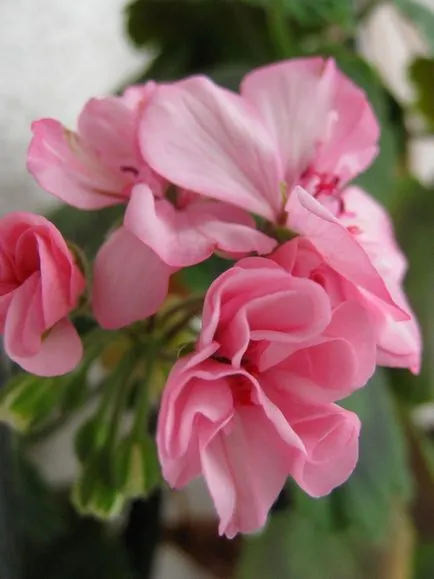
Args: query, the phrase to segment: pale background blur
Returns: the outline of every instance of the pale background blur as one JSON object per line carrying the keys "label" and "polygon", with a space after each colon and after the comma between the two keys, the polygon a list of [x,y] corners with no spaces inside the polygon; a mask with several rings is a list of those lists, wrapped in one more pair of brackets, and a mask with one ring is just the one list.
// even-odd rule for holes
{"label": "pale background blur", "polygon": [[[74,129],[76,118],[85,101],[92,96],[104,96],[143,70],[147,56],[132,49],[124,36],[122,12],[125,0],[0,0],[0,214],[17,209],[40,211],[55,202],[53,198],[39,190],[25,170],[25,155],[30,136],[30,124],[32,120],[46,116],[54,117]],[[406,68],[415,56],[425,54],[426,48],[422,40],[411,26],[404,22],[391,3],[386,3],[374,11],[359,36],[361,53],[374,63],[391,91],[402,104],[412,102],[412,88],[407,79]],[[71,427],[38,449],[35,455],[47,478],[55,484],[68,482],[74,475],[75,465],[71,445]],[[408,125],[414,135],[411,146],[413,171],[425,182],[432,183],[434,179],[434,142],[432,137],[417,136],[420,132],[420,119],[408,118]],[[206,579],[206,575],[192,568],[181,554],[163,547],[157,560],[156,579]],[[197,511],[210,509],[203,490],[196,488],[190,495],[189,505]],[[423,0],[424,4],[434,7],[434,0]]]}

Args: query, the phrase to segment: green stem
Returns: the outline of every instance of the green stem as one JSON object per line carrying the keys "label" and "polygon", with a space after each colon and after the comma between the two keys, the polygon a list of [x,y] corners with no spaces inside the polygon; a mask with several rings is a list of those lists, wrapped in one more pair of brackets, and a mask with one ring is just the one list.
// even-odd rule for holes
{"label": "green stem", "polygon": [[139,389],[134,424],[131,433],[132,437],[139,440],[146,436],[147,430],[149,407],[149,397],[150,383],[152,379],[155,364],[157,360],[160,347],[159,342],[155,342],[149,344],[145,360],[145,374],[143,380],[143,386]]}
{"label": "green stem", "polygon": [[288,58],[291,54],[291,44],[288,32],[287,21],[285,15],[283,0],[270,0],[269,8],[267,14],[268,25],[271,38],[275,46],[277,58]]}
{"label": "green stem", "polygon": [[193,295],[183,300],[179,303],[175,304],[165,312],[162,315],[159,321],[160,327],[164,327],[171,318],[179,313],[183,312],[185,310],[191,311],[194,310],[195,312],[202,307],[204,296]]}

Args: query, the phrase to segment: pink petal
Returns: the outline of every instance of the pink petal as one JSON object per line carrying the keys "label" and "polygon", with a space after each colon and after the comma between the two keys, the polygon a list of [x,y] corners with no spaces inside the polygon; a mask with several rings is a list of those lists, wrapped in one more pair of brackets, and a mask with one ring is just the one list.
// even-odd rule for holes
{"label": "pink petal", "polygon": [[136,168],[140,160],[136,133],[137,129],[137,118],[133,111],[123,99],[115,97],[108,97],[101,99],[92,99],[87,102],[79,117],[77,131],[82,141],[95,153],[105,166],[112,167],[114,172],[119,172],[121,167],[129,167]]}
{"label": "pink petal", "polygon": [[288,215],[288,227],[307,238],[322,256],[329,266],[333,268],[348,280],[382,300],[391,307],[397,319],[407,319],[408,317],[393,300],[381,276],[374,267],[365,251],[349,231],[322,205],[301,187],[296,187],[290,194],[286,208]]}
{"label": "pink petal", "polygon": [[110,236],[98,252],[94,265],[94,271],[92,305],[95,317],[102,327],[109,329],[115,329],[146,318],[155,313],[163,302],[167,294],[169,279],[174,270],[161,261],[155,253],[125,228],[120,228]]}
{"label": "pink petal", "polygon": [[47,328],[44,321],[44,314],[42,306],[41,283],[39,271],[29,277],[15,290],[6,315],[5,330],[4,338],[5,342],[5,349],[9,357],[15,360],[18,357],[31,357],[39,352],[43,333]]}
{"label": "pink petal", "polygon": [[379,128],[364,93],[336,68],[334,61],[315,57],[289,60],[257,69],[247,75],[241,84],[241,94],[256,106],[278,147],[285,170],[286,179],[290,189],[309,166],[322,173],[339,176],[342,181],[346,182],[366,168],[376,154]]}
{"label": "pink petal", "polygon": [[43,119],[32,123],[33,137],[29,147],[27,161],[27,168],[42,188],[73,206],[83,209],[96,209],[125,202],[124,189],[129,181],[129,176],[121,173],[114,168],[109,168],[101,161],[93,150],[76,134],[66,129],[58,122],[52,119]]}
{"label": "pink petal", "polygon": [[41,342],[39,351],[32,356],[25,356],[13,355],[7,351],[8,355],[27,372],[41,376],[54,376],[66,374],[74,369],[79,363],[82,357],[83,351],[81,340],[74,326],[68,319],[64,318],[57,323],[44,337]]}
{"label": "pink petal", "polygon": [[374,314],[378,333],[377,338],[378,344],[377,363],[384,366],[404,368],[409,368],[413,374],[419,374],[421,365],[422,345],[422,338],[420,328],[415,315],[400,285],[396,283],[389,283],[389,289],[394,298],[395,302],[407,313],[410,319],[403,321],[396,321],[390,313],[377,301],[371,301],[374,307]]}
{"label": "pink petal", "polygon": [[394,234],[392,221],[386,210],[372,197],[358,187],[348,187],[343,191],[342,198],[345,209],[339,220],[353,232],[355,237],[369,256],[374,266],[383,276],[401,282],[407,269],[407,260],[397,244]]}
{"label": "pink petal", "polygon": [[334,76],[333,65],[331,61],[326,62],[320,57],[310,59],[296,59],[282,62],[256,69],[245,77],[241,85],[241,94],[256,107],[271,135],[280,154],[285,173],[285,179],[291,189],[299,176],[315,155],[315,146],[326,131],[327,119],[331,104]]}
{"label": "pink petal", "polygon": [[[207,259],[216,249],[231,254],[243,254],[253,251],[270,252],[275,245],[275,241],[254,229],[254,222],[246,212],[219,202],[201,200],[192,202],[183,209],[178,209],[165,199],[156,199],[147,185],[137,185],[132,192],[125,216],[124,225],[142,241],[156,252],[167,264],[179,267],[192,265]],[[238,218],[242,223],[237,223]]]}
{"label": "pink petal", "polygon": [[163,261],[169,265],[181,267],[195,264],[205,260],[213,253],[214,245],[196,226],[195,219],[187,209],[183,211],[178,210],[168,201],[164,199],[156,200],[150,189],[145,185],[139,185],[134,188],[125,214],[124,225],[130,231],[142,242],[151,248]]}
{"label": "pink petal", "polygon": [[358,458],[358,440],[361,426],[358,417],[353,413],[333,404],[313,404],[294,394],[289,395],[283,384],[277,389],[263,380],[263,384],[267,395],[275,406],[279,408],[288,423],[302,442],[304,450],[288,446],[286,457],[287,466],[290,474],[300,486],[311,496],[318,497],[329,494],[332,490],[346,481],[355,468]]}
{"label": "pink petal", "polygon": [[361,425],[358,416],[335,405],[329,405],[320,416],[312,417],[307,414],[307,418],[294,425],[294,429],[303,441],[307,448],[308,456],[307,460],[302,459],[295,466],[295,471],[293,475],[297,483],[311,496],[320,497],[328,494],[337,487],[346,482],[354,470],[358,460],[359,437]]}
{"label": "pink petal", "polygon": [[268,512],[283,486],[287,477],[286,465],[283,461],[285,446],[259,406],[246,406],[238,409],[237,414],[228,426],[228,432],[222,431],[201,448],[202,469],[220,519],[219,533],[231,538],[239,532],[247,533],[258,530],[265,524]]}
{"label": "pink petal", "polygon": [[211,81],[203,77],[192,77],[186,80],[156,89],[143,115],[140,138],[142,152],[147,162],[160,174],[180,187],[236,205],[273,220],[280,211],[281,199],[279,185],[283,177],[272,139],[249,106],[238,96],[214,85]]}
{"label": "pink petal", "polygon": [[374,373],[376,362],[376,338],[372,320],[366,308],[356,302],[346,302],[339,306],[334,312],[332,320],[325,333],[328,336],[343,340],[350,346],[353,352],[353,358],[356,366],[350,388],[355,389],[364,386]]}

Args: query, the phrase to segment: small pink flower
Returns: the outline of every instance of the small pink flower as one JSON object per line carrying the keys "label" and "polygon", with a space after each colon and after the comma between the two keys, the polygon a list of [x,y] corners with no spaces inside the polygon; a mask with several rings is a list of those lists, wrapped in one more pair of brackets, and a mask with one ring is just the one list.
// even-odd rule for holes
{"label": "small pink flower", "polygon": [[178,361],[171,373],[163,395],[158,425],[157,438],[160,459],[165,478],[173,487],[181,487],[200,474],[204,476],[220,518],[220,533],[232,537],[238,532],[252,532],[264,525],[269,510],[289,475],[309,494],[316,497],[327,494],[349,477],[357,461],[360,424],[356,415],[332,404],[365,384],[375,369],[376,343],[370,314],[362,304],[352,299],[336,301],[335,289],[313,278],[294,275],[274,260],[256,257],[242,260],[215,281],[206,295],[198,351]]}
{"label": "small pink flower", "polygon": [[126,91],[122,97],[111,97],[100,99],[91,99],[85,106],[78,119],[77,132],[71,132],[55,119],[42,119],[32,124],[33,137],[29,148],[27,162],[28,169],[42,188],[73,206],[83,209],[95,209],[127,202],[132,186],[138,182],[146,182],[156,194],[160,194],[164,181],[152,170],[143,159],[139,151],[136,133],[139,115],[155,88],[155,83],[150,82],[142,86],[132,87]]}
{"label": "small pink flower", "polygon": [[4,337],[4,346],[8,356],[27,371],[41,376],[53,376],[70,372],[79,362],[82,355],[82,346],[78,333],[67,317],[77,305],[79,297],[85,291],[85,281],[65,241],[53,224],[43,217],[27,213],[11,213],[0,219],[0,330]]}

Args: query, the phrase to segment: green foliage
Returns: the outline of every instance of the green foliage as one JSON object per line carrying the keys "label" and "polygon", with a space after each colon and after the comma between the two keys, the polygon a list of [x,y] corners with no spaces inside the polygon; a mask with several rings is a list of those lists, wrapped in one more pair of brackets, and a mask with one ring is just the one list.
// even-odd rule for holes
{"label": "green foliage", "polygon": [[409,268],[406,278],[406,288],[412,305],[420,323],[422,330],[424,348],[421,375],[413,376],[409,372],[393,371],[393,385],[396,390],[405,401],[415,403],[433,400],[434,394],[434,367],[432,361],[434,357],[434,311],[432,305],[434,290],[434,278],[432,265],[434,253],[433,231],[434,215],[434,191],[424,187],[414,180],[409,178],[401,183],[400,197],[401,203],[397,215],[396,226],[398,239],[409,262]]}
{"label": "green foliage", "polygon": [[346,520],[357,527],[373,540],[380,540],[384,538],[389,521],[390,511],[394,504],[403,504],[409,501],[412,491],[412,482],[404,434],[391,394],[385,370],[379,369],[367,385],[345,400],[342,405],[357,413],[362,423],[359,460],[355,470],[348,482],[334,493],[334,497],[340,504],[340,508]]}
{"label": "green foliage", "polygon": [[331,24],[347,29],[353,28],[355,21],[354,3],[350,0],[247,0],[243,1],[269,9],[272,4],[280,4],[282,12],[294,20],[301,26],[306,28],[321,27]]}
{"label": "green foliage", "polygon": [[434,130],[434,105],[433,101],[434,77],[434,59],[422,58],[417,58],[412,64],[410,68],[410,75],[417,92],[417,97],[416,106],[419,112],[423,114],[431,130]]}

